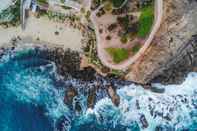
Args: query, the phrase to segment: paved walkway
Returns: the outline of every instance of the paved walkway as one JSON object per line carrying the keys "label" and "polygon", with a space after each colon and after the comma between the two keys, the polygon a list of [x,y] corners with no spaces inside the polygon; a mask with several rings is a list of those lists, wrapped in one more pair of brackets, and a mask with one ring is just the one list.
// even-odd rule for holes
{"label": "paved walkway", "polygon": [[97,40],[97,48],[98,56],[103,64],[108,67],[114,69],[121,70],[125,70],[138,59],[143,55],[145,51],[150,45],[153,39],[159,28],[162,21],[163,11],[163,0],[155,0],[155,20],[154,25],[150,34],[144,45],[136,55],[130,58],[124,62],[119,64],[114,64],[108,60],[105,54],[106,52],[103,46],[102,47],[100,36],[98,26],[96,26],[97,24],[94,19],[96,18],[96,12],[92,13],[91,18],[91,20],[95,27],[95,29]]}
{"label": "paved walkway", "polygon": [[82,6],[78,3],[71,0],[65,0],[64,4],[66,4],[64,5],[72,8],[78,11],[80,11],[81,7]]}

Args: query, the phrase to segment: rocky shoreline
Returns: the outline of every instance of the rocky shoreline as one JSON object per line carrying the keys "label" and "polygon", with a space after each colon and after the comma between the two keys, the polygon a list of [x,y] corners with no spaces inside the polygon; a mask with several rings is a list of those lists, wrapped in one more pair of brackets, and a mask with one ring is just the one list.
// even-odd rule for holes
{"label": "rocky shoreline", "polygon": [[[162,25],[153,42],[149,49],[145,53],[142,58],[132,65],[130,69],[125,72],[116,73],[121,75],[121,79],[127,80],[144,85],[149,85],[153,82],[159,82],[165,84],[172,84],[181,83],[187,73],[192,71],[196,71],[196,52],[197,19],[196,21],[197,13],[197,2],[194,0],[165,0],[164,3],[164,17]],[[75,51],[67,50],[66,52],[60,47],[48,50],[48,53],[53,55],[48,57],[57,63],[58,68],[58,72],[62,75],[66,75],[66,73],[70,73],[73,77],[90,81],[95,78],[94,74],[102,73],[107,74],[108,77],[114,77],[113,70],[103,67],[97,57],[95,42],[95,36],[93,35],[91,40],[86,41],[82,42],[86,44],[84,48],[84,55],[89,58],[91,62],[87,63],[95,66],[84,68],[84,70],[80,70],[81,57],[79,53]],[[93,30],[88,33],[84,33],[89,37],[95,32]],[[97,64],[102,67],[97,67],[96,64]],[[145,86],[149,88],[151,86]],[[124,79],[125,74],[127,74]],[[42,43],[41,41],[38,43]]]}
{"label": "rocky shoreline", "polygon": [[[72,77],[72,78],[80,80],[82,84],[89,83],[92,85],[87,87],[88,101],[88,107],[93,107],[97,99],[95,94],[101,90],[112,99],[112,102],[118,107],[120,99],[116,92],[116,88],[117,90],[116,84],[128,85],[134,83],[139,84],[133,81],[125,81],[110,75],[105,76],[105,77],[98,73],[94,68],[90,67],[86,67],[82,69],[80,68],[81,60],[81,56],[79,52],[68,49],[65,50],[61,47],[56,46],[48,44],[44,44],[41,42],[27,41],[20,38],[15,39],[11,40],[10,44],[6,45],[6,47],[1,47],[1,55],[3,55],[6,49],[14,50],[16,46],[21,46],[25,43],[33,42],[32,46],[39,50],[40,48],[42,51],[42,53],[45,58],[51,61],[54,61],[57,66],[57,70],[58,74],[59,74],[65,78]],[[182,44],[175,54],[167,61],[164,67],[160,67],[159,71],[151,77],[149,78],[149,82],[145,84],[139,83],[142,87],[149,89],[154,92],[161,93],[165,91],[162,89],[156,89],[150,85],[151,83],[158,82],[164,84],[181,84],[184,79],[188,73],[193,71],[197,71],[197,35],[193,35],[191,39],[189,40],[187,44]],[[65,100],[64,98],[65,103],[69,105],[74,97],[78,95],[77,91],[78,89],[71,84],[65,94]],[[77,110],[80,110],[80,106],[76,106]]]}
{"label": "rocky shoreline", "polygon": [[[62,77],[56,82],[63,85],[64,90],[63,99],[61,99],[69,108],[74,115],[69,118],[63,116],[56,124],[62,130],[64,130],[64,125],[67,121],[69,123],[73,116],[82,113],[84,110],[84,106],[80,104],[83,95],[88,102],[84,102],[87,110],[87,108],[94,108],[97,102],[103,98],[107,97],[110,98],[113,104],[118,107],[122,99],[120,97],[117,93],[117,89],[132,84],[139,85],[155,93],[166,93],[163,87],[159,88],[154,86],[152,83],[171,84],[181,84],[184,80],[189,72],[197,72],[197,12],[197,6],[193,8],[197,3],[195,0],[174,0],[174,5],[170,1],[172,0],[166,0],[165,2],[166,6],[170,5],[175,6],[173,13],[166,17],[160,31],[156,37],[152,46],[148,50],[142,59],[131,68],[134,77],[130,79],[123,79],[112,75],[108,72],[106,76],[98,73],[96,67],[86,66],[88,67],[81,68],[82,55],[78,51],[74,51],[70,49],[65,49],[60,46],[39,41],[25,40],[18,37],[11,40],[10,44],[5,44],[4,47],[0,47],[0,59],[7,51],[15,52],[19,48],[23,49],[33,48],[38,56],[55,64],[57,74]],[[169,114],[162,113],[168,108],[172,114],[175,108],[168,107],[169,101],[166,102],[167,108],[163,108],[160,112],[154,107],[155,103],[160,106],[165,99],[157,101],[149,97],[146,101],[146,97],[139,100],[144,100],[148,103],[152,103],[154,105],[149,104],[148,106],[152,117],[160,117],[167,121],[171,121],[173,117]],[[144,129],[150,127],[150,123],[148,121],[147,116],[142,113],[139,118],[140,123]],[[176,100],[179,96],[182,103],[186,103],[190,100],[183,95],[173,96]],[[138,110],[143,107],[137,99],[133,106]],[[163,130],[162,126],[157,126],[155,130]],[[135,87],[129,89],[135,92]],[[124,110],[128,110],[132,107],[128,107]],[[127,95],[128,90],[123,93]],[[185,24],[184,21],[190,22]],[[175,103],[171,103],[172,107]],[[175,11],[180,10],[180,13]],[[132,92],[127,96],[132,95]],[[180,8],[184,8],[181,11]],[[166,10],[170,8],[169,6]],[[94,55],[96,56],[96,51]]]}
{"label": "rocky shoreline", "polygon": [[[117,86],[115,85],[128,85],[132,83],[133,82],[126,81],[122,81],[122,80],[111,77],[104,77],[96,72],[96,70],[91,67],[86,67],[82,69],[80,67],[81,58],[79,52],[68,49],[65,50],[61,47],[60,47],[46,43],[39,43],[29,40],[29,41],[21,39],[22,38],[16,38],[10,41],[10,43],[5,45],[5,46],[0,48],[0,52],[1,56],[5,55],[6,52],[14,52],[18,50],[32,48],[36,52],[34,53],[43,59],[49,60],[55,63],[56,64],[57,72],[63,79],[63,81],[66,81],[70,79],[74,79],[79,82],[82,87],[78,87],[74,85],[71,83],[67,84],[66,88],[65,89],[65,98],[64,100],[65,104],[69,105],[72,107],[73,98],[81,94],[79,93],[80,88],[84,88],[83,90],[85,91],[88,97],[88,101],[87,106],[92,108],[95,104],[100,98],[100,97],[96,96],[96,93],[101,92],[103,92],[101,97],[107,96],[108,96],[112,99],[113,103],[117,106],[119,105],[119,97],[116,92]],[[76,103],[75,110],[77,111],[81,111],[80,106]]]}
{"label": "rocky shoreline", "polygon": [[[92,67],[87,67],[83,69],[80,68],[81,58],[79,52],[68,49],[65,50],[61,47],[56,46],[48,44],[39,43],[25,44],[23,43],[28,43],[28,41],[25,41],[19,38],[12,40],[9,44],[4,47],[1,47],[0,51],[1,57],[7,51],[13,51],[19,47],[25,48],[32,47],[36,51],[36,55],[38,55],[47,60],[49,60],[55,63],[57,68],[57,73],[63,76],[62,82],[68,81],[64,84],[65,90],[64,97],[63,101],[69,108],[75,114],[81,113],[84,110],[82,105],[80,105],[80,99],[81,95],[85,95],[87,97],[87,101],[86,106],[93,109],[96,103],[103,98],[109,97],[114,105],[118,107],[120,103],[120,96],[118,95],[116,90],[124,86],[133,84],[137,84],[131,81],[127,81],[119,79],[112,77],[105,77],[96,72]],[[181,47],[177,53],[176,57],[173,57],[168,63],[163,73],[159,76],[153,79],[152,82],[159,82],[163,84],[173,83],[181,83],[187,74],[188,73],[196,69],[197,61],[197,35],[194,35],[187,45]],[[151,83],[145,85],[139,84],[145,88],[150,89],[150,91],[157,93],[164,93],[166,89],[153,87],[152,88]],[[140,118],[140,121],[145,129],[149,126],[146,118],[142,115]],[[58,127],[63,128],[63,124],[69,120],[63,116],[57,123]],[[168,116],[164,119],[168,120]],[[135,106],[138,107],[138,105]]]}
{"label": "rocky shoreline", "polygon": [[[14,52],[19,46],[26,47],[33,47],[34,51],[35,51],[34,55],[37,55],[44,59],[56,62],[58,73],[64,76],[64,80],[70,83],[65,83],[65,90],[64,103],[70,108],[71,112],[67,117],[67,114],[61,116],[58,120],[56,124],[59,130],[65,130],[65,125],[63,124],[68,124],[74,118],[79,114],[83,114],[84,108],[80,102],[80,96],[83,95],[87,96],[87,103],[83,102],[87,107],[85,111],[89,108],[93,109],[96,104],[100,100],[108,96],[111,99],[115,106],[120,106],[119,108],[122,109],[121,107],[120,101],[123,102],[123,100],[117,95],[116,90],[123,86],[119,85],[131,85],[133,82],[122,81],[119,79],[104,77],[98,74],[94,69],[90,68],[80,69],[80,56],[78,52],[69,50],[64,50],[60,47],[51,47],[47,45],[36,44],[32,45],[31,44],[23,46],[24,41],[16,40],[16,42],[13,42],[9,47],[1,49],[2,53],[9,50]],[[135,106],[137,111],[143,110],[144,105],[142,105],[143,99],[150,104],[146,107],[149,107],[150,114],[152,118],[158,117],[167,121],[171,122],[173,118],[172,113],[177,109],[168,105],[169,99],[155,99],[150,97],[144,97],[142,95],[141,99],[136,99],[136,102],[132,103],[132,107],[127,107],[135,110]],[[148,129],[151,123],[147,117],[144,113],[140,113],[138,118],[142,128],[144,129]],[[188,96],[182,95],[174,96],[169,98],[178,99],[183,102],[178,104],[185,104],[189,101]],[[158,105],[163,104],[162,102],[167,105],[165,106],[161,110],[155,109],[155,102]],[[157,125],[155,130],[160,130],[164,129],[161,125]],[[168,108],[170,113],[165,113],[163,113],[164,109],[168,111]],[[197,41],[194,38],[191,42],[191,45],[193,45],[192,43]],[[128,99],[131,99],[131,91],[130,94],[128,93]],[[131,87],[130,90],[135,90],[135,85],[132,89]],[[109,107],[109,110],[114,110]],[[136,94],[133,96],[135,97],[138,95]],[[123,92],[126,94],[128,92]],[[128,101],[125,99],[126,103]],[[196,38],[196,36],[193,37]],[[165,101],[166,100],[166,104]]]}
{"label": "rocky shoreline", "polygon": [[[146,88],[151,88],[151,83],[161,83],[165,85],[168,84],[181,84],[189,72],[197,71],[197,18],[197,0],[164,0],[164,16],[163,21],[160,28],[153,41],[152,44],[142,57],[135,63],[131,67],[127,72],[129,72],[124,79],[131,81],[137,84],[143,85]],[[111,73],[107,72],[108,76]],[[122,75],[123,77],[126,73]]]}

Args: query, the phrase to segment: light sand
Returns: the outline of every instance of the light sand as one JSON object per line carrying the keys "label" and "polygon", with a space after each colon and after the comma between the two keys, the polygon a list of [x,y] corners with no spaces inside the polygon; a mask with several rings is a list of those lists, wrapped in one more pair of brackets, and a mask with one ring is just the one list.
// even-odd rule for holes
{"label": "light sand", "polygon": [[[47,17],[42,17],[38,19],[38,18],[33,17],[29,17],[26,28],[23,32],[20,27],[13,27],[5,29],[1,27],[0,28],[0,46],[7,43],[14,37],[20,36],[21,38],[26,37],[30,37],[34,40],[40,39],[40,41],[42,41],[53,44],[62,46],[64,49],[69,48],[73,50],[80,51],[81,51],[82,47],[81,41],[82,37],[82,35],[80,31],[71,27],[66,26],[65,24],[52,21],[49,21]],[[60,34],[56,35],[55,34],[56,30]]]}

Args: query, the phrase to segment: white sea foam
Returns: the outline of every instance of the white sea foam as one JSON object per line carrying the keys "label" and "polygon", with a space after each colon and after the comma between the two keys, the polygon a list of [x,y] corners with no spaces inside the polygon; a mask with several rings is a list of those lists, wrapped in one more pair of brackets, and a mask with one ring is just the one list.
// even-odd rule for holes
{"label": "white sea foam", "polygon": [[[54,75],[55,77],[59,77],[56,73],[56,67],[55,65],[52,61],[51,64],[43,65],[39,67],[30,67],[26,69],[21,68],[20,60],[14,63],[13,63],[6,65],[12,57],[13,56],[9,54],[2,57],[0,66],[2,73],[3,77],[1,82],[4,84],[5,90],[6,90],[10,91],[8,92],[14,95],[18,101],[32,103],[36,105],[40,105],[46,107],[47,113],[48,116],[54,119],[58,119],[61,116],[68,112],[68,110],[67,106],[63,103],[64,97],[64,92],[63,88],[59,90],[56,89],[53,84],[53,80],[50,77],[50,75]],[[52,69],[45,71],[45,69],[50,67]],[[36,72],[36,68],[40,69],[40,72]],[[56,78],[59,79],[61,78]]]}
{"label": "white sea foam", "polygon": [[[110,124],[114,124],[118,123],[127,126],[131,125],[134,121],[138,123],[141,129],[141,130],[145,130],[150,131],[155,129],[159,125],[163,125],[167,124],[172,127],[176,130],[186,128],[192,125],[197,120],[197,116],[191,116],[191,112],[197,110],[193,102],[197,100],[197,73],[190,73],[184,82],[180,85],[170,85],[166,86],[159,84],[154,84],[154,86],[164,87],[166,89],[165,93],[161,94],[154,93],[150,91],[146,90],[139,86],[134,85],[127,86],[120,89],[117,92],[120,96],[121,99],[119,107],[117,108],[113,105],[110,99],[106,98],[103,99],[98,102],[93,110],[94,113],[99,121],[102,117],[102,122]],[[147,128],[143,128],[143,122],[139,120],[143,114],[149,125]],[[113,122],[112,122],[107,118],[111,118]],[[91,113],[92,115],[92,110]]]}
{"label": "white sea foam", "polygon": [[[165,88],[165,92],[161,94],[154,93],[148,90],[145,90],[143,87],[132,84],[132,85],[123,87],[117,90],[117,92],[120,97],[120,103],[119,107],[115,107],[109,98],[104,98],[98,101],[93,109],[87,109],[87,99],[85,96],[77,97],[79,99],[82,110],[81,114],[84,120],[88,120],[90,115],[94,115],[99,123],[105,125],[114,127],[119,124],[128,127],[128,131],[131,131],[130,126],[135,122],[139,124],[141,130],[146,130],[150,131],[155,129],[159,125],[168,125],[173,127],[177,130],[180,128],[186,128],[194,123],[197,123],[196,107],[197,109],[197,73],[190,73],[186,79],[182,84],[178,85],[170,85],[166,86],[159,84],[153,84],[153,86]],[[63,101],[64,97],[64,90],[58,90],[54,88],[53,81],[49,78],[49,74],[54,76],[59,77],[56,73],[56,65],[52,62],[46,65],[40,66],[40,73],[31,70],[31,66],[29,69],[20,69],[20,63],[14,63],[16,64],[11,64],[8,71],[3,77],[3,81],[6,87],[6,89],[13,93],[19,101],[28,102],[35,104],[39,104],[45,106],[47,110],[47,115],[55,119],[57,119],[61,116],[69,113],[69,109],[65,105]],[[8,68],[7,66],[5,67],[4,63],[9,63],[9,60],[17,54],[9,54],[2,57],[0,63],[0,68],[4,73],[4,69]],[[74,87],[80,87],[81,86],[76,79],[71,79],[70,82],[72,82]],[[149,123],[147,128],[143,128],[145,122]],[[46,69],[50,66],[50,72]]]}

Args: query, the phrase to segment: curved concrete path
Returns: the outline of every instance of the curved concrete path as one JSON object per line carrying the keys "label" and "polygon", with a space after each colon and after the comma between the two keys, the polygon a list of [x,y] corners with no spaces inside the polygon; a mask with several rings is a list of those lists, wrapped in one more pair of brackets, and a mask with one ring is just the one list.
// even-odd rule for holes
{"label": "curved concrete path", "polygon": [[[111,62],[109,62],[105,55],[106,51],[105,50],[102,46],[101,42],[99,31],[99,29],[95,20],[98,9],[97,9],[91,14],[90,18],[94,26],[96,35],[97,44],[97,48],[98,56],[102,63],[103,64],[108,67],[113,69],[120,70],[125,70],[138,59],[143,55],[146,50],[150,45],[152,41],[153,40],[155,35],[160,27],[162,21],[163,13],[163,0],[155,0],[155,16],[154,25],[151,32],[150,32],[149,36],[145,42],[143,47],[140,50],[135,56],[131,57],[127,60],[119,64],[115,64]],[[65,5],[70,7],[78,11],[80,11],[81,5],[80,7],[78,3],[71,0],[66,0]],[[92,0],[87,0],[88,2],[86,3],[90,3],[91,1]],[[99,8],[100,8],[103,6],[101,5]],[[69,3],[70,2],[72,3]]]}
{"label": "curved concrete path", "polygon": [[163,15],[163,0],[155,0],[155,20],[154,25],[150,34],[144,45],[136,55],[130,58],[124,62],[123,62],[119,64],[114,64],[108,61],[105,56],[105,50],[100,43],[101,42],[100,38],[98,26],[96,26],[97,24],[94,20],[94,19],[96,16],[96,12],[94,12],[91,16],[91,20],[93,24],[95,27],[96,36],[97,42],[97,48],[98,56],[102,63],[106,66],[113,69],[121,70],[125,70],[138,59],[143,55],[145,51],[150,45],[161,24]]}

